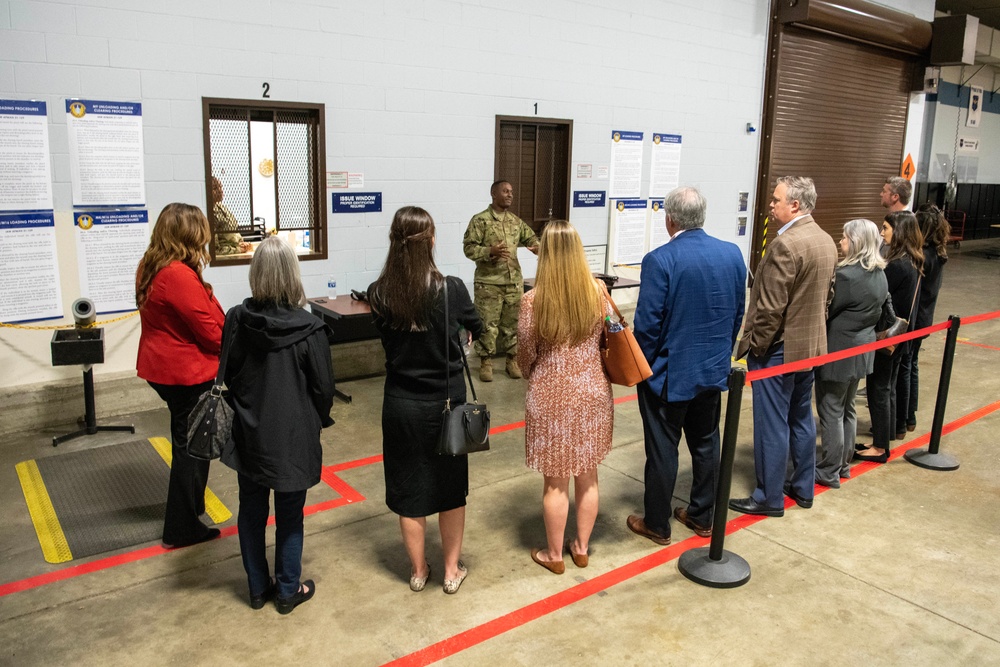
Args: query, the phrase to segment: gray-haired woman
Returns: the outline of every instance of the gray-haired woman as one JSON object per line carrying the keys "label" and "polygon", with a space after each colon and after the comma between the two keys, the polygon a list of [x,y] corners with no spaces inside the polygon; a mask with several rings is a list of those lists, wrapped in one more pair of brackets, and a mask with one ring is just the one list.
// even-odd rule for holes
{"label": "gray-haired woman", "polygon": [[[840,246],[844,258],[837,266],[834,298],[828,310],[827,329],[828,351],[833,352],[876,341],[875,327],[888,292],[887,281],[884,273],[885,261],[879,253],[879,230],[875,223],[866,219],[854,219],[844,225]],[[875,352],[866,352],[849,358],[825,364],[816,370],[816,403],[820,419],[821,449],[816,465],[816,483],[839,489],[841,478],[849,478],[857,427],[854,402],[859,380],[872,372]]]}
{"label": "gray-haired woman", "polygon": [[[222,342],[231,344],[224,380],[230,391],[228,402],[235,409],[232,437],[222,452],[222,462],[239,473],[239,538],[244,567],[247,572],[251,607],[258,610],[273,597],[278,611],[285,614],[312,597],[316,588],[312,580],[300,581],[303,538],[303,509],[307,489],[320,481],[322,461],[320,430],[334,423],[330,417],[334,389],[327,326],[302,308],[306,303],[296,255],[286,241],[270,236],[258,247],[251,262],[249,276],[252,297],[228,311]],[[271,489],[275,496],[276,545],[275,550],[275,580],[270,577],[265,548],[265,534]]]}

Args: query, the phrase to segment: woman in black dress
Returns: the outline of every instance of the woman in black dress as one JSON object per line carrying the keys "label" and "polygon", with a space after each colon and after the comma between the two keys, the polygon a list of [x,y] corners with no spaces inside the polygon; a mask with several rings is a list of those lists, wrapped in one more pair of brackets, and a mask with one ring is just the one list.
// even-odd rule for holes
{"label": "woman in black dress", "polygon": [[[411,563],[410,590],[423,591],[431,571],[425,555],[426,516],[438,514],[444,560],[444,592],[451,594],[457,592],[468,571],[460,559],[464,530],[468,475],[467,457],[438,456],[435,452],[446,398],[459,405],[467,400],[460,345],[479,336],[483,326],[462,280],[440,274],[433,259],[435,225],[429,214],[421,208],[409,206],[397,210],[390,227],[388,256],[380,276],[367,290],[375,324],[380,333],[386,357],[386,375],[382,416],[384,466],[387,506],[400,517],[401,535]],[[447,280],[449,322],[444,322],[444,285]],[[450,363],[446,369],[445,344],[449,346]]]}
{"label": "woman in black dress", "polygon": [[[887,263],[884,270],[894,311],[898,316],[908,320],[912,328],[915,319],[917,302],[915,297],[923,265],[923,238],[913,213],[905,210],[888,214],[882,226],[882,236],[884,240],[883,253]],[[909,354],[908,343],[897,345],[892,357],[880,352],[875,355],[872,372],[867,376],[866,383],[873,435],[873,444],[856,452],[854,456],[855,460],[885,463],[888,459],[890,439],[901,439],[906,435],[895,433],[896,401],[908,402],[908,396],[898,396],[896,384],[900,364]]]}

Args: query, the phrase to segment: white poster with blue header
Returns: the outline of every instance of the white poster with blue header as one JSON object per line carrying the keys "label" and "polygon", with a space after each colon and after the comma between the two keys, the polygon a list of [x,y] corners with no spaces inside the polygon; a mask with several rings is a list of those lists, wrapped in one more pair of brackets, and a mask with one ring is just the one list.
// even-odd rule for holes
{"label": "white poster with blue header", "polygon": [[642,132],[637,132],[614,130],[611,135],[612,143],[612,150],[609,177],[609,184],[608,197],[612,199],[623,198],[636,198],[641,196],[642,165],[644,145]]}
{"label": "white poster with blue header", "polygon": [[681,135],[658,133],[653,133],[652,138],[649,197],[664,197],[679,185],[679,175],[682,139]]}
{"label": "white poster with blue header", "polygon": [[0,292],[0,321],[10,323],[63,317],[63,310],[56,245],[54,216],[52,211],[38,212],[0,213],[0,284],[4,285]]}
{"label": "white poster with blue header", "polygon": [[647,245],[647,199],[621,199],[612,202],[611,213],[611,233],[609,253],[612,265],[640,265],[645,254]]}
{"label": "white poster with blue header", "polygon": [[80,295],[92,299],[99,314],[135,310],[135,271],[148,246],[149,236],[149,221],[147,210],[130,210],[126,211],[78,211],[74,213],[74,223],[77,247]]}
{"label": "white poster with blue header", "polygon": [[143,206],[146,202],[144,174],[142,120],[142,107],[140,103],[73,99],[66,99],[66,106],[71,176],[74,206]]}
{"label": "white poster with blue header", "polygon": [[671,240],[666,228],[666,214],[663,199],[651,199],[649,207],[650,211],[649,218],[649,229],[647,249],[650,251],[663,245]]}
{"label": "white poster with blue header", "polygon": [[37,210],[53,210],[49,141],[46,102],[40,101],[0,100],[0,211]]}

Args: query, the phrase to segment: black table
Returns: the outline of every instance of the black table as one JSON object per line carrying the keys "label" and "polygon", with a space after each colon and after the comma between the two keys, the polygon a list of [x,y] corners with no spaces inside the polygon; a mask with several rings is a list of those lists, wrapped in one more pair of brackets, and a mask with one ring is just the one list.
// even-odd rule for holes
{"label": "black table", "polygon": [[[380,335],[374,325],[369,304],[366,302],[354,300],[349,296],[339,296],[334,299],[327,297],[309,298],[308,302],[311,312],[330,326],[333,333],[331,344],[338,344],[362,340],[378,339]],[[352,397],[338,389],[334,394],[339,398],[348,403],[352,402]]]}

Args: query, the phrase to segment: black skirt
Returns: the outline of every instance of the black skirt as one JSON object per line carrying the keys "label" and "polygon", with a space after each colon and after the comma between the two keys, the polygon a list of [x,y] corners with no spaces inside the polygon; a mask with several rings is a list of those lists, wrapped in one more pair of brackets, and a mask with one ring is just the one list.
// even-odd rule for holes
{"label": "black skirt", "polygon": [[391,511],[404,517],[423,517],[465,506],[468,492],[468,467],[467,456],[439,456],[435,452],[442,419],[444,400],[418,400],[386,395],[383,402],[382,419],[384,469],[386,492],[386,504]]}

